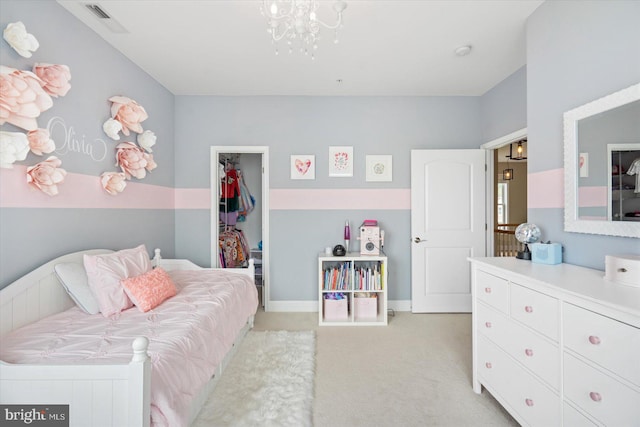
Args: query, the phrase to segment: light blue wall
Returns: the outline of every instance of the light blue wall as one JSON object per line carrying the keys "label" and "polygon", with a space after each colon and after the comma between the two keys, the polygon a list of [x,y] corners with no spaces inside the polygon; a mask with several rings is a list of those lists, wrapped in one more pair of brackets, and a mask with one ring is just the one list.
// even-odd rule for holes
{"label": "light blue wall", "polygon": [[[482,142],[478,97],[234,97],[178,96],[176,102],[176,188],[210,188],[209,148],[213,145],[267,145],[270,151],[270,185],[272,189],[410,188],[410,149],[478,148]],[[317,254],[325,247],[340,243],[345,219],[356,227],[366,218],[375,218],[387,232],[385,250],[389,257],[390,290],[389,298],[393,300],[410,300],[410,210],[300,210],[288,211],[272,209],[270,213],[271,263],[271,299],[276,300],[315,300],[317,296]],[[178,256],[191,258],[204,265],[210,265],[210,218],[206,210],[176,210],[176,251]],[[354,146],[354,176],[349,178],[328,177],[328,147],[333,145]],[[393,154],[393,182],[366,183],[364,167],[366,154]],[[314,154],[316,158],[316,180],[290,180],[290,158],[291,154]]]}
{"label": "light blue wall", "polygon": [[483,142],[488,142],[509,134],[513,132],[527,127],[527,112],[526,108],[527,76],[526,67],[525,65],[480,97],[480,111],[481,117]]}
{"label": "light blue wall", "polygon": [[[640,16],[640,1],[546,1],[534,12],[527,22],[527,119],[529,140],[528,151],[529,173],[563,168],[563,113],[586,103],[627,87],[640,81],[640,26],[637,21]],[[564,245],[564,258],[566,262],[604,270],[604,257],[608,254],[631,253],[640,254],[640,242],[636,239],[563,232],[563,208],[550,209],[530,208],[528,220],[540,226],[543,235]],[[590,158],[590,164],[599,160]]]}
{"label": "light blue wall", "polygon": [[[143,124],[144,128],[155,131],[157,139],[153,154],[158,167],[142,181],[146,184],[173,187],[174,171],[174,149],[173,136],[174,96],[163,87],[54,1],[1,0],[0,9],[0,26],[3,30],[9,22],[22,21],[29,32],[38,39],[40,46],[30,59],[18,55],[4,40],[0,40],[0,63],[5,66],[30,71],[36,62],[69,65],[71,72],[71,89],[65,97],[54,98],[53,107],[43,113],[38,120],[39,127],[45,127],[50,118],[57,116],[63,119],[68,129],[72,128],[78,140],[92,145],[98,138],[107,141],[109,153],[102,161],[94,162],[85,155],[72,151],[55,153],[63,162],[62,167],[68,172],[67,183],[72,179],[71,174],[86,174],[96,180],[96,191],[100,191],[99,175],[107,171],[115,171],[115,143],[102,132],[102,124],[110,116],[110,104],[108,98],[114,95],[125,95],[135,100],[147,110],[149,117]],[[159,246],[167,257],[174,254],[174,212],[170,209],[93,209],[89,205],[86,208],[0,208],[0,287],[4,287],[23,274],[57,256],[74,251],[99,247],[118,249],[144,243],[150,251]],[[17,164],[30,166],[47,158],[30,154],[26,160]],[[25,132],[9,124],[3,124],[2,131]],[[61,148],[63,136],[55,135],[56,145]],[[14,189],[17,193],[31,190],[26,186]],[[64,192],[66,187],[62,184],[59,192]]]}

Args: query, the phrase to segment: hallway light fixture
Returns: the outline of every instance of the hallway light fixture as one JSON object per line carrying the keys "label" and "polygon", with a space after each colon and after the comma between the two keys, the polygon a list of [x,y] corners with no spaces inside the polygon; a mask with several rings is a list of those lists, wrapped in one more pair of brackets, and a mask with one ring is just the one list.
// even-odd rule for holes
{"label": "hallway light fixture", "polygon": [[299,50],[306,55],[311,55],[311,60],[315,59],[314,52],[318,47],[317,42],[320,38],[320,29],[323,27],[330,30],[335,30],[334,43],[338,44],[337,31],[342,25],[342,14],[347,6],[346,2],[339,0],[333,4],[333,9],[336,14],[336,24],[330,25],[318,19],[316,12],[321,2],[317,0],[263,0],[261,6],[261,12],[267,19],[268,26],[267,31],[272,37],[272,42],[276,44],[275,49],[276,56],[279,52],[276,43],[285,38],[290,52],[292,54],[294,42],[299,45]]}
{"label": "hallway light fixture", "polygon": [[512,180],[513,178],[513,170],[512,168],[508,168],[503,170],[503,180]]}
{"label": "hallway light fixture", "polygon": [[528,157],[524,157],[524,148],[523,143],[527,143],[527,139],[523,139],[523,140],[517,142],[516,151],[516,153],[514,157],[513,150],[513,144],[510,144],[509,153],[510,154],[504,157],[506,157],[512,160],[526,160],[527,158]]}

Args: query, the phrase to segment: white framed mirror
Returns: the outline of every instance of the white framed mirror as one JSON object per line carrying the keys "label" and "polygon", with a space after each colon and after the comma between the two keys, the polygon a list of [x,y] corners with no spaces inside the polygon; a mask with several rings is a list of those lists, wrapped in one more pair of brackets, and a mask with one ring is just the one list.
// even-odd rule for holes
{"label": "white framed mirror", "polygon": [[640,83],[627,88],[564,113],[564,147],[565,231],[583,233],[640,238],[640,179],[636,168],[640,168],[640,150],[635,149],[640,145]]}

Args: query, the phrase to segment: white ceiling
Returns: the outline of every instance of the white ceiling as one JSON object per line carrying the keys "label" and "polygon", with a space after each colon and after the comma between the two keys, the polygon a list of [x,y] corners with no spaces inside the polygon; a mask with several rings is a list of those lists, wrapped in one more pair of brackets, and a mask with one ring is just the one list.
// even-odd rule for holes
{"label": "white ceiling", "polygon": [[[295,50],[291,55],[281,42],[280,54],[276,56],[258,0],[184,0],[180,1],[116,0],[78,1],[58,0],[60,4],[176,95],[275,95],[422,96],[480,96],[526,63],[525,32],[526,19],[544,1],[540,0],[453,0],[373,1],[347,0],[348,7],[344,13],[344,27],[339,32],[339,44],[333,44],[333,31],[324,30],[314,61]],[[87,3],[97,4],[129,32],[121,34],[114,33],[85,7]],[[333,23],[332,1],[322,1],[318,14],[320,19]],[[454,54],[456,47],[467,44],[473,46],[469,56],[459,57]]]}

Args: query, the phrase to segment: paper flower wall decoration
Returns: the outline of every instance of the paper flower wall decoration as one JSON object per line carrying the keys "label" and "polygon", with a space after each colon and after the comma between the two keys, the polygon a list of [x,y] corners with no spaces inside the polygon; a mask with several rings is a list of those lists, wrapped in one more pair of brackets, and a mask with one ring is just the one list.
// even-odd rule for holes
{"label": "paper flower wall decoration", "polygon": [[101,182],[103,187],[107,193],[114,196],[121,192],[125,189],[126,185],[126,178],[125,173],[121,172],[106,172],[101,175]]}
{"label": "paper flower wall decoration", "polygon": [[13,163],[17,161],[21,161],[25,160],[29,151],[29,144],[27,135],[19,132],[8,132],[0,131],[0,168],[13,168]]}
{"label": "paper flower wall decoration", "polygon": [[41,79],[43,83],[42,87],[46,93],[53,97],[65,96],[71,87],[69,81],[71,77],[69,66],[54,64],[36,63],[33,68],[32,72]]}
{"label": "paper flower wall decoration", "polygon": [[121,96],[114,96],[108,99],[112,102],[111,109],[111,117],[121,123],[122,127],[122,133],[127,136],[130,134],[130,130],[137,133],[142,133],[143,129],[140,123],[147,119],[148,116],[144,108],[135,101],[127,97]]}
{"label": "paper flower wall decoration", "polygon": [[39,48],[39,44],[36,38],[31,34],[27,33],[26,26],[21,22],[20,21],[13,23],[9,23],[3,31],[3,37],[12,48],[20,55],[26,58],[32,57],[32,52],[35,52]]}
{"label": "paper flower wall decoration", "polygon": [[43,89],[44,82],[32,72],[19,70],[0,65],[0,126],[6,122],[26,130],[34,130],[38,128],[36,118],[39,117],[40,113],[47,110],[52,107],[53,101],[49,95]]}
{"label": "paper flower wall decoration", "polygon": [[126,179],[130,180],[132,176],[138,179],[143,179],[146,175],[146,171],[151,171],[157,167],[152,155],[145,153],[142,149],[132,142],[122,142],[116,146],[116,166],[119,166],[126,177]]}
{"label": "paper flower wall decoration", "polygon": [[54,151],[56,147],[54,141],[50,138],[50,134],[48,130],[44,129],[37,129],[28,132],[26,136],[28,140],[29,146],[32,152],[37,155],[41,156],[46,153],[48,154]]}
{"label": "paper flower wall decoration", "polygon": [[109,118],[103,125],[103,130],[111,139],[116,140],[120,139],[119,133],[122,129],[122,125],[119,121]]}
{"label": "paper flower wall decoration", "polygon": [[35,165],[27,168],[27,183],[34,188],[38,189],[48,195],[53,196],[58,194],[58,184],[62,184],[67,174],[65,170],[60,168],[62,163],[56,156],[51,156],[46,160]]}
{"label": "paper flower wall decoration", "polygon": [[138,135],[137,140],[139,145],[146,151],[150,153],[153,151],[151,148],[156,142],[156,137],[154,132],[148,130]]}

